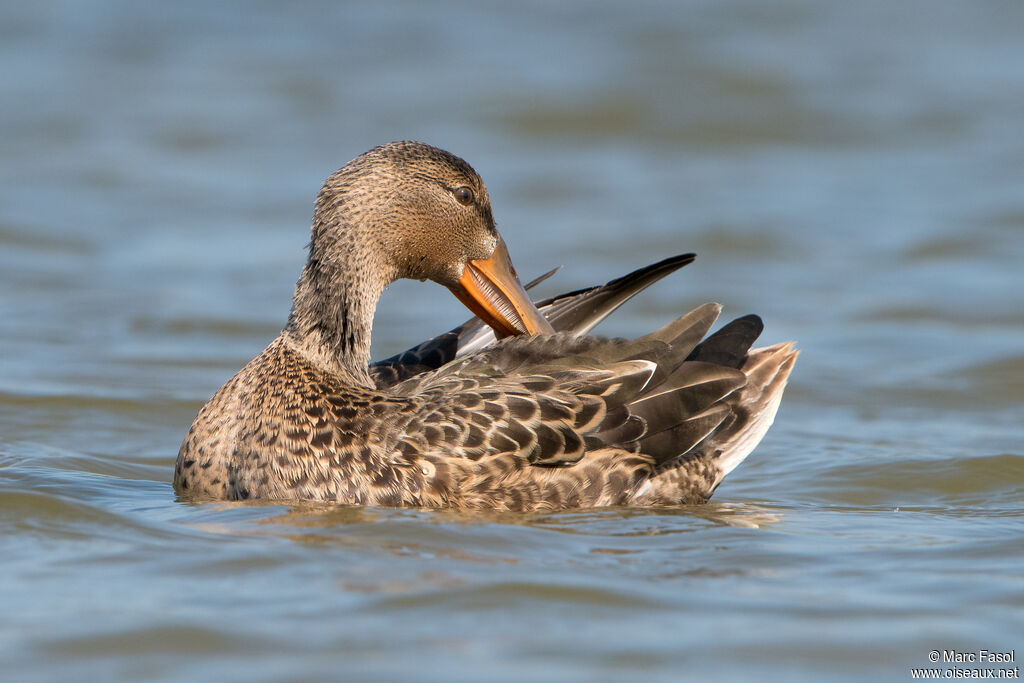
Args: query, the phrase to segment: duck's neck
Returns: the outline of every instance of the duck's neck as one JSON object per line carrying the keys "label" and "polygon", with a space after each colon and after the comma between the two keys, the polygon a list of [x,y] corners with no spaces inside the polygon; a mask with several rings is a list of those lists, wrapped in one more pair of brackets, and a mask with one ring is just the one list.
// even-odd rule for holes
{"label": "duck's neck", "polygon": [[313,252],[296,285],[292,309],[285,333],[306,357],[324,370],[340,375],[347,381],[368,387],[374,386],[368,372],[372,323],[377,303],[390,279],[375,272],[365,260],[340,266],[328,264],[316,257]]}

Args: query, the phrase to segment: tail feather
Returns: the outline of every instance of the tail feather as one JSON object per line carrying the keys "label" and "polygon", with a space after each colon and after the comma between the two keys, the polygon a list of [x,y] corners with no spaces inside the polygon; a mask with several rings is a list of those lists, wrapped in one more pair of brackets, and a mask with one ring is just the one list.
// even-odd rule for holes
{"label": "tail feather", "polygon": [[[745,378],[745,383],[708,410],[706,415],[696,414],[689,420],[710,427],[704,437],[674,458],[663,462],[656,470],[655,475],[641,485],[634,494],[631,502],[635,504],[671,504],[699,502],[708,499],[727,474],[743,461],[761,440],[773,422],[785,387],[799,352],[789,342],[751,350],[738,368]],[[685,422],[650,438],[650,448],[675,444],[685,447],[700,430],[689,429],[690,439],[672,440],[688,429]],[[716,355],[722,349],[714,349]]]}
{"label": "tail feather", "polygon": [[735,319],[726,325],[696,346],[688,358],[692,360],[699,360],[735,368],[739,368],[747,358],[747,353],[751,346],[763,330],[763,322],[759,316],[751,314]]}
{"label": "tail feather", "polygon": [[716,487],[727,474],[743,461],[762,439],[774,420],[787,382],[799,352],[793,349],[793,342],[788,342],[754,350],[742,368],[748,378],[747,385],[738,392],[737,400],[743,409],[738,411],[732,424],[728,425],[713,441],[704,446],[707,456],[715,460],[719,474],[715,483]]}

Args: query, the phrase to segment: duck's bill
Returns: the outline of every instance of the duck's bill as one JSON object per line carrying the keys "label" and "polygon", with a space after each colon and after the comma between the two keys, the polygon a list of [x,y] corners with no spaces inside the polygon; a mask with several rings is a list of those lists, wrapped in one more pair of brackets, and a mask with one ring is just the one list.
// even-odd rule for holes
{"label": "duck's bill", "polygon": [[555,330],[532,302],[519,280],[511,263],[506,246],[499,235],[497,247],[490,258],[468,261],[458,285],[450,288],[463,304],[495,331],[497,338],[525,334],[552,334]]}

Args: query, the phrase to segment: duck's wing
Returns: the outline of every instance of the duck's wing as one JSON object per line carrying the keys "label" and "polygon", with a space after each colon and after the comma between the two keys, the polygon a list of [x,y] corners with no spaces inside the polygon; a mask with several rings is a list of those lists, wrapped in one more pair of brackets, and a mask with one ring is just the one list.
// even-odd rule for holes
{"label": "duck's wing", "polygon": [[[556,331],[578,336],[586,334],[626,301],[667,275],[692,262],[696,254],[689,253],[671,257],[639,269],[605,284],[566,293],[540,301],[537,305]],[[493,331],[475,317],[450,331],[428,340],[406,351],[371,365],[370,373],[379,388],[391,387],[396,383],[425,371],[439,368],[457,358],[485,349],[496,341]],[[554,274],[559,269],[554,269],[526,285],[527,290]]]}
{"label": "duck's wing", "polygon": [[626,504],[686,503],[707,500],[724,475],[758,442],[772,418],[795,355],[788,346],[748,352],[761,327],[757,316],[743,317],[704,339],[720,308],[708,303],[656,332],[632,341],[574,336],[568,331],[548,337],[516,337],[399,383],[391,389],[397,395],[413,398],[420,407],[407,413],[395,446],[410,466],[425,473],[420,504],[519,509]]}

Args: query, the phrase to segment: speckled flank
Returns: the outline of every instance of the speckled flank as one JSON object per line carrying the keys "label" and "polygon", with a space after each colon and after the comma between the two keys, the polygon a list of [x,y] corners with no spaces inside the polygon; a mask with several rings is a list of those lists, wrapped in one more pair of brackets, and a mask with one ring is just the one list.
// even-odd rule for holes
{"label": "speckled flank", "polygon": [[[757,316],[742,317],[707,337],[720,309],[707,303],[656,332],[630,341],[584,336],[599,321],[644,287],[693,260],[691,255],[673,257],[601,286],[556,297],[538,305],[558,333],[499,340],[476,319],[394,358],[368,366],[370,325],[380,291],[398,277],[426,277],[453,288],[468,260],[484,258],[494,250],[497,236],[484,184],[465,161],[424,144],[404,142],[377,147],[330,177],[318,196],[309,261],[297,284],[292,312],[286,330],[217,392],[199,413],[181,447],[174,476],[178,493],[197,500],[236,499],[315,500],[374,505],[532,510],[577,507],[695,503],[707,500],[725,475],[756,445],[772,420],[796,356],[790,344],[749,351],[762,326]],[[454,201],[454,189],[471,187],[472,205]]]}

